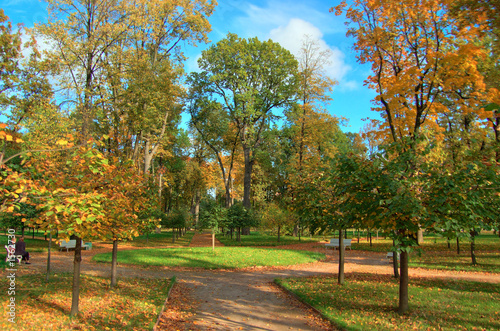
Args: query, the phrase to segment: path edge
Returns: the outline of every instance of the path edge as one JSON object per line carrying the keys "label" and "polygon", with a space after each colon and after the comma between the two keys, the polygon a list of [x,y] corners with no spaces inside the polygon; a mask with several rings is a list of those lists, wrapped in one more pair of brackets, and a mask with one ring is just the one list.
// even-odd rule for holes
{"label": "path edge", "polygon": [[157,331],[157,330],[161,317],[165,311],[171,292],[176,282],[176,276],[173,276],[171,279],[169,286],[168,284],[169,287],[165,301],[161,310],[157,318],[157,320],[153,328],[153,331]]}
{"label": "path edge", "polygon": [[345,329],[335,323],[331,320],[322,312],[308,303],[306,302],[296,294],[292,292],[279,283],[280,278],[275,278],[273,282],[275,285],[285,293],[292,297],[308,308],[314,311],[326,321],[333,327],[337,328],[339,330],[345,330]]}

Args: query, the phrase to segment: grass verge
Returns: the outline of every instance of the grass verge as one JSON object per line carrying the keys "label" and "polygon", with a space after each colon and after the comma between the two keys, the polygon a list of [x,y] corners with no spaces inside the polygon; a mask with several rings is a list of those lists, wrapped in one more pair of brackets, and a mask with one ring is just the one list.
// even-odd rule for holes
{"label": "grass verge", "polygon": [[[186,267],[212,269],[233,269],[257,266],[282,266],[314,262],[325,258],[324,254],[315,252],[244,247],[217,247],[213,253],[211,247],[194,247],[190,248],[176,248],[154,249],[124,250],[118,252],[118,263],[151,266]],[[111,253],[103,253],[94,255],[93,261],[111,263]]]}
{"label": "grass verge", "polygon": [[384,275],[358,274],[347,274],[344,286],[338,286],[336,277],[318,277],[278,279],[276,282],[299,297],[303,301],[317,309],[334,324],[346,330],[500,330],[500,302],[497,298],[500,294],[500,284],[493,284],[462,281],[410,278],[409,297],[410,311],[402,316],[397,314],[398,298],[398,282],[394,278]]}
{"label": "grass verge", "polygon": [[[169,287],[170,279],[120,279],[117,287],[111,290],[109,286],[109,279],[85,275],[81,275],[79,316],[75,318],[70,318],[72,278],[72,274],[54,274],[49,282],[45,283],[45,275],[40,274],[15,277],[16,289],[14,295],[9,295],[7,290],[0,291],[1,311],[3,317],[0,323],[0,329],[5,330],[113,330],[152,330],[165,301]],[[15,297],[15,325],[8,321],[8,301]],[[8,281],[7,277],[1,277],[0,282],[3,289],[8,289]]]}

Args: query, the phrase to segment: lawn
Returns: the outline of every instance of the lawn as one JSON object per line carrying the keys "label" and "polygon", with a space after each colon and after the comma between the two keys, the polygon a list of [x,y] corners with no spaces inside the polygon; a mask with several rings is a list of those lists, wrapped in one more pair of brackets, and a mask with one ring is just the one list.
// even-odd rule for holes
{"label": "lawn", "polygon": [[[71,294],[72,274],[55,274],[49,282],[45,283],[45,275],[40,274],[15,277],[16,287],[15,294],[9,295],[7,290],[0,291],[0,300],[2,304],[0,310],[2,317],[0,324],[1,330],[102,330],[152,330],[165,301],[171,283],[171,279],[120,279],[117,288],[109,290],[109,279],[85,275],[81,275],[80,298],[79,308],[81,313],[77,318],[71,319],[69,315],[71,306]],[[11,297],[15,298],[15,328],[7,319],[7,305]],[[8,289],[8,281],[7,277],[0,277],[0,284],[3,289]]]}
{"label": "lawn", "polygon": [[[429,235],[425,236],[424,241],[420,246],[421,252],[415,251],[410,254],[409,267],[418,267],[430,269],[440,269],[462,271],[470,271],[500,273],[500,238],[496,235],[489,233],[480,234],[476,239],[476,257],[478,264],[473,267],[470,252],[470,241],[464,240],[460,240],[460,255],[457,254],[456,240],[450,242],[450,249],[446,238],[434,235]],[[356,237],[352,241],[352,250],[358,250],[380,252],[387,252],[392,249],[392,240],[379,237],[379,241],[373,238],[372,246],[365,239],[358,244]]]}
{"label": "lawn", "polygon": [[230,238],[230,236],[226,236],[222,234],[217,234],[216,237],[226,246],[276,246],[294,244],[313,242],[318,242],[324,238],[322,237],[314,237],[304,236],[300,238],[291,236],[280,236],[280,242],[277,241],[278,239],[277,235],[271,235],[264,232],[252,231],[250,235],[241,235],[241,242],[237,241],[236,230],[233,234],[233,239]]}
{"label": "lawn", "polygon": [[339,286],[335,277],[292,278],[276,280],[276,282],[294,293],[305,302],[313,306],[338,327],[348,330],[500,330],[500,284],[494,284],[448,280],[438,280],[411,278],[409,290],[410,302],[410,309],[407,314],[401,316],[397,313],[398,299],[398,282],[394,278],[384,275],[356,274],[346,274],[346,281],[343,286]]}
{"label": "lawn", "polygon": [[143,235],[136,237],[132,240],[122,242],[125,244],[136,247],[148,247],[167,246],[184,247],[188,247],[194,235],[194,231],[189,231],[183,236],[175,239],[175,243],[172,243],[172,231],[162,230],[162,233],[151,233],[147,236]]}
{"label": "lawn", "polygon": [[[217,247],[213,253],[211,247],[195,247],[191,248],[171,248],[128,250],[123,250],[118,252],[118,263],[151,266],[186,267],[212,269],[233,269],[257,266],[282,266],[315,262],[325,258],[325,254],[306,251],[271,249],[244,247]],[[111,253],[103,253],[94,255],[93,260],[99,262],[111,262]]]}

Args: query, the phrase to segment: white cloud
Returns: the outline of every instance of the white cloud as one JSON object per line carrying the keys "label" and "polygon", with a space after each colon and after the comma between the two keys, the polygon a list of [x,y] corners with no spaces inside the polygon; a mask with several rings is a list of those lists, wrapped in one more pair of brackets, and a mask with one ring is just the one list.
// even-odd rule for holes
{"label": "white cloud", "polygon": [[299,17],[308,22],[312,22],[325,33],[339,33],[344,31],[343,24],[333,15],[329,13],[329,6],[324,1],[320,2],[312,0],[296,0],[291,3],[287,1],[279,0],[267,0],[264,5],[259,6],[246,2],[239,3],[239,10],[245,14],[236,18],[232,25],[240,30],[242,37],[252,37],[256,36],[260,38],[266,35],[270,30],[287,24],[292,17]]}
{"label": "white cloud", "polygon": [[345,55],[341,50],[336,47],[328,45],[324,39],[322,31],[317,27],[311,23],[301,19],[293,18],[288,21],[286,25],[282,25],[270,31],[269,36],[272,40],[279,43],[293,54],[298,57],[304,39],[307,35],[311,40],[316,40],[320,51],[329,51],[330,55],[327,63],[324,68],[325,71],[328,76],[338,81],[341,89],[351,90],[356,88],[355,82],[349,82],[345,81],[345,76],[352,69],[345,61]]}

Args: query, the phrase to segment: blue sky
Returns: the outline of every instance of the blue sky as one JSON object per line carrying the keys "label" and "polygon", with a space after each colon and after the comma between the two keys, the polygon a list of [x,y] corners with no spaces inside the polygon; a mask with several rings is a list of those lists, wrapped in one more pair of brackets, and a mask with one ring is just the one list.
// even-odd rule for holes
{"label": "blue sky", "polygon": [[[336,17],[333,13],[329,13],[329,8],[336,5],[340,1],[312,0],[251,0],[247,1],[227,0],[219,0],[219,4],[216,8],[214,13],[209,19],[212,26],[212,31],[209,35],[209,39],[214,43],[225,37],[228,32],[235,33],[244,38],[257,37],[262,40],[272,39],[295,54],[299,49],[304,35],[308,35],[318,40],[322,48],[329,48],[332,52],[331,63],[326,69],[330,76],[339,82],[332,94],[333,100],[328,107],[328,111],[334,115],[349,119],[348,126],[343,128],[344,131],[358,132],[366,123],[361,119],[368,118],[378,118],[378,115],[370,110],[375,93],[364,86],[363,82],[370,73],[369,65],[360,65],[356,62],[355,53],[352,49],[353,39],[345,37],[346,31],[343,17]],[[43,1],[35,0],[0,0],[0,6],[10,18],[14,24],[22,23],[27,27],[32,27],[35,22],[47,21],[46,5]],[[210,46],[203,44],[195,48],[191,47],[186,49],[186,54],[189,58],[184,65],[187,72],[197,69],[196,61],[202,51]]]}

